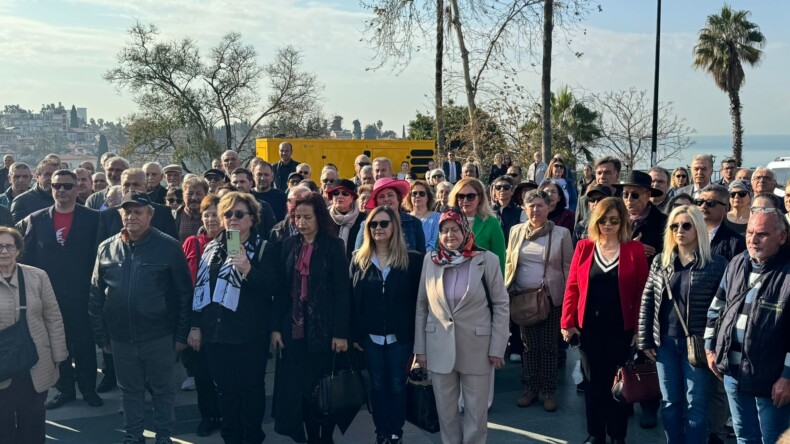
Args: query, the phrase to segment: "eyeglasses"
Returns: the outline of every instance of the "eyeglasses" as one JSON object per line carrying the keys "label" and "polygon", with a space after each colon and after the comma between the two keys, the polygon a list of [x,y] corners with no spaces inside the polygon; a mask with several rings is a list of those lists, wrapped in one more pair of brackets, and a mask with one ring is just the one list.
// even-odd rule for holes
{"label": "eyeglasses", "polygon": [[331,192],[331,196],[334,197],[342,196],[345,197],[351,196],[351,195],[348,191],[342,190],[335,190]]}
{"label": "eyeglasses", "polygon": [[563,168],[566,167],[562,164],[554,164],[553,167],[556,168]]}
{"label": "eyeglasses", "polygon": [[307,171],[297,171],[297,173],[303,176],[306,176],[310,173]]}
{"label": "eyeglasses", "polygon": [[769,176],[753,176],[752,179],[752,181],[758,182],[762,181],[767,182],[773,181],[774,179],[773,177]]}
{"label": "eyeglasses", "polygon": [[54,190],[59,190],[64,189],[68,191],[73,189],[75,184],[70,183],[66,183],[62,184],[58,183],[56,184],[51,184],[52,188],[56,189]]}
{"label": "eyeglasses", "polygon": [[513,177],[514,177],[514,178],[519,176],[519,173],[509,173],[506,175]]}
{"label": "eyeglasses", "polygon": [[714,199],[695,199],[693,203],[699,207],[701,207],[704,205],[708,207],[713,208],[717,205],[727,206],[729,204],[721,202]]}
{"label": "eyeglasses", "polygon": [[473,193],[463,194],[459,193],[455,195],[458,201],[462,201],[466,200],[469,201],[473,201],[477,198],[478,194],[477,193]]}
{"label": "eyeglasses", "polygon": [[689,222],[685,222],[680,224],[676,223],[670,224],[669,227],[672,232],[678,232],[678,228],[684,232],[690,231],[693,227],[693,224]]}
{"label": "eyeglasses", "polygon": [[17,248],[15,244],[0,244],[0,251],[1,253],[4,249],[10,253],[11,253],[15,252]]}
{"label": "eyeglasses", "polygon": [[383,229],[387,229],[392,221],[387,220],[383,220],[381,221],[372,221],[368,223],[368,225],[372,231],[379,228]]}
{"label": "eyeglasses", "polygon": [[224,218],[227,219],[231,219],[232,217],[239,220],[243,218],[244,218],[245,215],[251,214],[251,213],[240,210],[230,210],[223,213]]}
{"label": "eyeglasses", "polygon": [[688,176],[684,174],[677,174],[673,177],[680,179],[686,179]]}
{"label": "eyeglasses", "polygon": [[495,190],[500,191],[510,191],[512,188],[513,187],[509,184],[503,184],[501,185],[495,185],[494,188]]}
{"label": "eyeglasses", "polygon": [[637,200],[641,197],[639,192],[624,192],[623,191],[622,196],[624,200]]}
{"label": "eyeglasses", "polygon": [[322,183],[325,184],[333,183],[335,180],[336,179],[326,178],[321,180]]}
{"label": "eyeglasses", "polygon": [[598,220],[598,225],[605,225],[608,223],[607,222],[613,226],[617,226],[620,225],[621,221],[619,217],[612,216],[610,217],[602,217],[602,218]]}
{"label": "eyeglasses", "polygon": [[593,197],[588,197],[587,200],[588,203],[596,203],[604,199],[606,197],[602,196],[597,196]]}
{"label": "eyeglasses", "polygon": [[168,203],[183,203],[183,200],[181,199],[171,198],[167,198],[166,201]]}
{"label": "eyeglasses", "polygon": [[442,178],[446,177],[442,174],[435,174],[430,177],[432,178]]}
{"label": "eyeglasses", "polygon": [[747,196],[749,193],[746,191],[735,191],[730,193],[730,197],[734,199],[736,196],[739,197],[743,198]]}
{"label": "eyeglasses", "polygon": [[783,216],[777,208],[769,207],[753,207],[751,208],[750,209],[750,213],[753,214],[762,214],[775,213],[780,216]]}
{"label": "eyeglasses", "polygon": [[417,197],[425,197],[427,196],[427,192],[425,191],[418,190],[416,191],[411,191],[411,196],[416,198]]}

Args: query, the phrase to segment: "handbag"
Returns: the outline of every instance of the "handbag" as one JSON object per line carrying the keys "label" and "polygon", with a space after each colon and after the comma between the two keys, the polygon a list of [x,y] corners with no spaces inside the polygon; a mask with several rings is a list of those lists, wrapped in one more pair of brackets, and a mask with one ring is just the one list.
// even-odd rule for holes
{"label": "handbag", "polygon": [[39,358],[35,344],[30,334],[26,316],[26,294],[23,271],[18,267],[18,282],[19,304],[19,321],[12,325],[0,331],[0,382],[29,371],[38,362]]}
{"label": "handbag", "polygon": [[332,371],[318,380],[315,393],[317,402],[318,412],[325,417],[333,416],[339,414],[354,412],[358,412],[361,406],[367,403],[368,399],[363,380],[360,373],[355,370],[348,353],[344,353],[349,362],[349,368],[335,371],[336,353],[333,357]]}
{"label": "handbag", "polygon": [[708,368],[707,361],[704,345],[704,340],[702,335],[690,335],[687,325],[688,312],[690,301],[686,304],[686,318],[681,314],[676,300],[673,296],[671,286],[666,271],[663,275],[669,299],[672,301],[674,309],[678,317],[686,338],[687,358],[690,365],[697,368]]}
{"label": "handbag", "polygon": [[416,357],[408,376],[406,389],[407,399],[406,420],[418,427],[430,433],[437,433],[440,429],[438,415],[433,387],[426,370],[414,365]]}
{"label": "handbag", "polygon": [[516,324],[520,326],[531,326],[546,320],[549,314],[551,306],[549,299],[549,293],[545,283],[546,267],[548,266],[551,246],[551,233],[549,233],[548,240],[544,262],[543,276],[541,286],[535,289],[529,289],[521,291],[514,291],[510,293],[510,312],[511,320]]}
{"label": "handbag", "polygon": [[638,363],[633,360],[633,353],[632,358],[627,361],[623,366],[619,367],[612,386],[612,395],[618,402],[631,404],[639,402],[654,401],[662,399],[658,379],[657,369],[655,362],[648,360]]}

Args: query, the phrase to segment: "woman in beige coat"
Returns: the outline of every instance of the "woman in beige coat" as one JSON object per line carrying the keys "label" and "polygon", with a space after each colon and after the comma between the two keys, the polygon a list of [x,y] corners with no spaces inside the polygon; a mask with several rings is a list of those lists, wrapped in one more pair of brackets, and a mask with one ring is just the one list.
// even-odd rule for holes
{"label": "woman in beige coat", "polygon": [[509,291],[520,291],[539,288],[542,284],[548,293],[550,308],[547,320],[520,329],[525,351],[522,361],[522,380],[526,389],[516,403],[518,407],[527,407],[542,393],[544,397],[544,410],[551,412],[557,411],[555,395],[558,377],[558,353],[557,340],[559,336],[563,296],[573,254],[571,235],[567,229],[554,224],[548,220],[550,197],[545,191],[533,190],[526,193],[522,204],[528,219],[526,223],[516,225],[511,229],[505,265],[505,284]]}
{"label": "woman in beige coat", "polygon": [[45,405],[48,389],[54,385],[58,378],[58,364],[67,358],[64,328],[60,311],[49,279],[45,272],[37,268],[17,264],[16,260],[23,248],[23,238],[16,229],[0,226],[0,272],[3,278],[0,282],[0,330],[6,329],[19,321],[19,272],[24,274],[26,302],[26,317],[30,334],[36,347],[38,362],[27,372],[16,377],[0,382],[0,442],[12,444],[45,443]]}

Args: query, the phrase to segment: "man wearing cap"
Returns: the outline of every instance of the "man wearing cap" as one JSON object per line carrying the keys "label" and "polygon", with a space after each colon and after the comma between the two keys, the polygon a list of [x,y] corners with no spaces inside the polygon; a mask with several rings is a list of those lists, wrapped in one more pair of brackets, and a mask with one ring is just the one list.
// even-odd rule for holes
{"label": "man wearing cap", "polygon": [[506,246],[509,239],[509,234],[510,230],[514,225],[519,224],[524,216],[524,212],[518,205],[513,198],[514,194],[514,184],[513,179],[509,176],[505,175],[494,179],[492,185],[494,201],[492,208],[500,221],[505,238]]}
{"label": "man wearing cap", "polygon": [[296,171],[296,167],[300,163],[292,158],[293,150],[291,143],[286,141],[281,143],[279,146],[279,150],[280,160],[274,164],[272,166],[274,177],[274,185],[277,189],[284,190],[288,189],[289,176]]}
{"label": "man wearing cap", "polygon": [[663,194],[660,196],[650,198],[651,203],[663,213],[668,214],[670,210],[668,207],[669,198],[667,194],[669,188],[670,174],[666,169],[657,166],[650,169],[648,172],[651,178],[651,187],[661,190]]}
{"label": "man wearing cap", "polygon": [[[400,215],[403,235],[409,250],[415,250],[424,255],[426,251],[425,244],[425,236],[421,221],[405,212],[401,212],[401,203],[406,195],[409,191],[410,187],[407,181],[384,177],[376,181],[372,192],[365,206],[366,209],[372,210],[379,206],[389,206]],[[360,248],[362,244],[364,236],[364,227],[361,227],[356,239],[354,249]]]}
{"label": "man wearing cap", "polygon": [[362,181],[361,170],[363,167],[371,165],[371,160],[366,154],[361,154],[356,157],[354,162],[355,174],[353,178],[353,182],[357,187],[363,185]]}
{"label": "man wearing cap", "polygon": [[735,179],[735,175],[737,168],[735,159],[728,157],[722,160],[720,165],[720,169],[721,179],[715,183],[727,187]]}
{"label": "man wearing cap", "polygon": [[305,180],[304,176],[296,172],[295,172],[288,174],[287,183],[287,188],[285,189],[289,189],[300,184],[303,180]]}
{"label": "man wearing cap", "polygon": [[167,188],[162,186],[161,183],[163,176],[163,171],[161,165],[157,162],[146,162],[142,168],[146,175],[147,193],[152,202],[164,205],[167,192]]}
{"label": "man wearing cap", "polygon": [[661,190],[652,187],[652,177],[646,173],[639,171],[632,171],[625,180],[614,187],[622,189],[622,197],[632,223],[632,236],[643,244],[649,264],[663,248],[663,235],[668,217],[657,209],[650,201],[650,197],[657,197],[663,194]]}
{"label": "man wearing cap", "polygon": [[612,197],[612,192],[610,186],[600,185],[593,185],[588,187],[587,192],[583,195],[588,209],[586,218],[575,225],[572,235],[572,239],[574,246],[580,241],[588,238],[589,218],[598,202],[608,197]]}
{"label": "man wearing cap", "polygon": [[354,249],[354,244],[359,233],[360,227],[366,218],[366,214],[360,212],[356,201],[358,196],[356,190],[358,189],[352,180],[343,179],[333,183],[325,192],[330,204],[328,208],[330,215],[337,226],[337,235],[344,243],[347,258],[350,260]]}
{"label": "man wearing cap", "polygon": [[203,176],[208,184],[209,194],[215,194],[221,185],[229,182],[228,178],[224,171],[220,169],[215,169],[213,168],[206,171]]}
{"label": "man wearing cap", "polygon": [[274,175],[272,165],[264,161],[260,161],[253,170],[255,182],[255,187],[250,191],[257,200],[266,202],[271,206],[277,222],[281,221],[285,218],[286,208],[286,195],[284,191],[274,188]]}
{"label": "man wearing cap", "polygon": [[165,180],[170,188],[180,188],[182,183],[183,175],[183,170],[181,166],[176,164],[171,164],[166,166],[163,170],[165,176]]}
{"label": "man wearing cap", "polygon": [[152,394],[154,412],[154,429],[157,444],[170,444],[174,419],[175,390],[174,373],[176,353],[186,348],[192,300],[192,281],[181,245],[175,239],[150,226],[155,213],[147,194],[143,190],[126,192],[119,208],[123,229],[99,245],[90,288],[89,312],[97,344],[106,351],[113,351],[124,413],[125,443],[144,444],[145,391]]}

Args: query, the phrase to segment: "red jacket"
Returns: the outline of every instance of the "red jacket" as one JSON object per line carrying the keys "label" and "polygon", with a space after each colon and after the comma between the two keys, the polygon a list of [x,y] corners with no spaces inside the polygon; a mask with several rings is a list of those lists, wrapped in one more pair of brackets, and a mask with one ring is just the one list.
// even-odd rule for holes
{"label": "red jacket", "polygon": [[[619,290],[625,331],[636,330],[642,293],[648,277],[649,269],[646,256],[642,244],[637,241],[630,241],[621,244],[618,270],[619,280]],[[577,328],[582,329],[588,289],[589,272],[594,256],[595,242],[590,239],[585,239],[578,243],[573,257],[564,295],[561,325],[562,329]]]}
{"label": "red jacket", "polygon": [[204,233],[200,233],[196,236],[190,236],[184,241],[183,248],[190,271],[194,287],[196,281],[196,277],[201,257],[207,243],[211,241]]}

